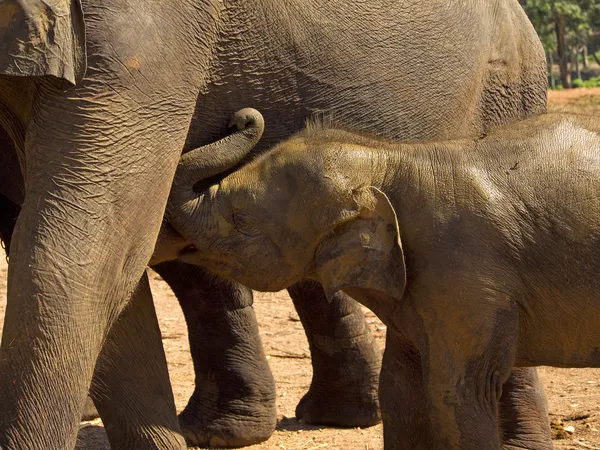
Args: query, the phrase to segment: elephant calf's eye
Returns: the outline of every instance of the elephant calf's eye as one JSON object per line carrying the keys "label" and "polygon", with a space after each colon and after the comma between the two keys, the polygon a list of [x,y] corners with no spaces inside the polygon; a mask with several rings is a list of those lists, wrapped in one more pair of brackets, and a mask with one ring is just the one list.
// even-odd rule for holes
{"label": "elephant calf's eye", "polygon": [[245,212],[235,212],[232,217],[234,225],[237,231],[243,234],[248,235],[255,235],[259,234],[258,225],[257,221],[249,214]]}

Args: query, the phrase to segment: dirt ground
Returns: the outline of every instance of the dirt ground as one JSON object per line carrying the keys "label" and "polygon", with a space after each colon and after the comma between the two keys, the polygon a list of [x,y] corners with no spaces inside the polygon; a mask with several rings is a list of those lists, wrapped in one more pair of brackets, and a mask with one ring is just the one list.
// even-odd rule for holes
{"label": "dirt ground", "polygon": [[[381,425],[365,429],[339,429],[314,427],[298,422],[294,417],[295,406],[309,385],[311,377],[310,357],[307,342],[300,323],[286,292],[272,294],[256,293],[255,307],[259,322],[262,341],[277,383],[278,409],[278,423],[277,430],[268,442],[248,448],[254,449],[325,450],[374,450],[383,448]],[[556,440],[555,445],[557,449],[600,449],[600,369],[560,369],[542,366],[539,371],[547,393],[550,416]],[[185,323],[177,301],[168,287],[157,274],[150,272],[150,278],[161,328],[178,410],[182,409],[193,390],[193,372],[189,351]],[[549,96],[550,110],[567,110],[583,113],[600,114],[600,89],[580,89],[571,91],[551,92]],[[100,421],[82,422],[77,446],[77,450],[104,450],[109,448]],[[381,349],[384,345],[385,327],[371,312],[365,309],[368,321]],[[6,297],[6,262],[0,257],[0,324],[3,320]]]}
{"label": "dirt ground", "polygon": [[600,88],[582,88],[580,89],[573,89],[558,91],[549,91],[548,96],[548,109],[552,112],[571,112],[583,114],[600,114]]}

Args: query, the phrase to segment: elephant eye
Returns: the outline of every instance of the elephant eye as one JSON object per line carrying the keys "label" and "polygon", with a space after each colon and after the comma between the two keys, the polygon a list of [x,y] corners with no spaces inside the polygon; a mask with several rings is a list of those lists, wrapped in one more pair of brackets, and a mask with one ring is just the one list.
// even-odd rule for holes
{"label": "elephant eye", "polygon": [[247,212],[239,211],[241,212],[235,212],[232,216],[234,225],[237,231],[245,235],[255,235],[259,234],[258,225],[257,221]]}

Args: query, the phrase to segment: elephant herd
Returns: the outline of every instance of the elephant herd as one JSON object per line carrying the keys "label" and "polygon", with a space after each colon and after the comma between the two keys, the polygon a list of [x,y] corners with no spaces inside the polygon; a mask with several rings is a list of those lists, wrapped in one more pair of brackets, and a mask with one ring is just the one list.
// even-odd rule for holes
{"label": "elephant herd", "polygon": [[[597,252],[600,236],[600,125],[597,118],[546,114],[546,65],[542,45],[517,0],[373,0],[366,2],[295,0],[193,0],[149,2],[137,0],[5,0],[0,6],[0,236],[9,254],[7,305],[0,354],[0,449],[69,449],[75,446],[78,424],[89,394],[102,417],[112,449],[183,449],[187,445],[237,447],[267,440],[276,427],[275,386],[260,342],[251,291],[288,289],[308,337],[313,367],[312,385],[295,410],[297,417],[311,423],[346,427],[369,426],[383,420],[385,449],[552,449],[545,400],[534,365],[600,366],[595,325],[600,319]],[[195,372],[195,390],[183,412],[177,417],[156,316],[145,270],[150,264],[172,288],[185,314]],[[382,361],[356,300],[373,310],[389,327]]]}

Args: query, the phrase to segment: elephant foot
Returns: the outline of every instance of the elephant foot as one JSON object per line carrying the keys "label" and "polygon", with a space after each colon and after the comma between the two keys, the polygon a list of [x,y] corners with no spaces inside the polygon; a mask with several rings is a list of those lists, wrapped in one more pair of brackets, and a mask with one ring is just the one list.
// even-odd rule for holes
{"label": "elephant foot", "polygon": [[268,440],[275,430],[277,420],[276,414],[274,388],[272,397],[256,400],[246,397],[233,400],[218,401],[216,407],[211,407],[198,396],[194,394],[185,409],[179,416],[179,421],[182,433],[189,446],[210,447],[242,447],[260,443]]}
{"label": "elephant foot", "polygon": [[296,409],[296,417],[308,423],[341,427],[366,427],[374,425],[381,421],[379,409],[378,392],[378,383],[381,364],[381,354],[371,334],[360,305],[347,295],[339,292],[329,301],[320,285],[310,281],[305,281],[292,286],[288,290],[305,329],[312,357],[313,377],[309,391],[302,399]]}
{"label": "elephant foot", "polygon": [[350,397],[348,393],[333,392],[330,390],[317,394],[311,390],[305,394],[299,403],[296,408],[296,417],[307,423],[350,428],[361,427],[369,427],[378,424],[381,420],[378,401],[376,392],[371,395],[365,392],[355,393],[355,396]]}
{"label": "elephant foot", "polygon": [[[334,356],[330,354],[327,358],[328,370],[323,371],[324,364],[318,364],[319,368],[314,373],[310,389],[302,398],[296,408],[296,417],[307,423],[341,427],[368,427],[378,424],[381,420],[378,396],[378,382],[380,369],[379,354],[367,358],[363,357],[373,351],[372,343],[365,342],[367,348],[362,349],[358,348],[349,349]],[[313,360],[317,352],[313,349]]]}

